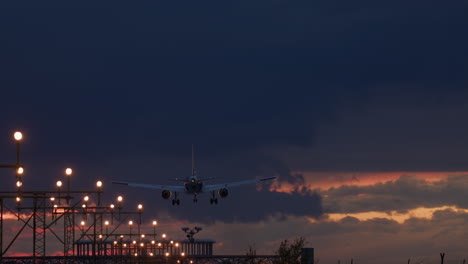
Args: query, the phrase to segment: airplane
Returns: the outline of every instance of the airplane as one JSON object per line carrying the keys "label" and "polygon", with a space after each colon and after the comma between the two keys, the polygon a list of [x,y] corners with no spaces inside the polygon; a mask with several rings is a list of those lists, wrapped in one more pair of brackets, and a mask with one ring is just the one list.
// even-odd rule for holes
{"label": "airplane", "polygon": [[218,204],[218,200],[216,196],[216,191],[220,198],[226,198],[229,193],[228,188],[234,187],[247,184],[252,184],[275,179],[277,177],[270,177],[240,181],[221,184],[205,185],[204,181],[214,179],[212,178],[203,179],[198,175],[198,171],[195,169],[194,158],[194,150],[192,145],[192,175],[184,179],[174,179],[183,182],[183,185],[178,185],[174,186],[168,185],[157,185],[153,184],[137,183],[114,181],[112,183],[126,186],[162,190],[161,195],[163,199],[170,199],[173,195],[172,205],[180,205],[179,194],[183,193],[194,196],[193,201],[196,204],[198,200],[198,194],[207,193],[211,193],[210,204]]}

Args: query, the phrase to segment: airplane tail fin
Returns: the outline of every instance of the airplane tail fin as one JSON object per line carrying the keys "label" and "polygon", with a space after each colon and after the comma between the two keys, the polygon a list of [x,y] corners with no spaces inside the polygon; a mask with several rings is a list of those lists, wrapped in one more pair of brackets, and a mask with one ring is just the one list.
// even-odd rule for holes
{"label": "airplane tail fin", "polygon": [[192,143],[192,176],[195,176],[196,169],[195,168],[194,153],[194,146]]}

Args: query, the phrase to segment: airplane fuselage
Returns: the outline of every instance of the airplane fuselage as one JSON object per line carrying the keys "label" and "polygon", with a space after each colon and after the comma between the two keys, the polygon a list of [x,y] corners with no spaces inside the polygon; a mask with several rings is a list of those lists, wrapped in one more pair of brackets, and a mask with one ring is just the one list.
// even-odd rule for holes
{"label": "airplane fuselage", "polygon": [[190,176],[184,184],[186,192],[190,194],[198,194],[202,192],[203,190],[203,182],[199,178],[195,176]]}

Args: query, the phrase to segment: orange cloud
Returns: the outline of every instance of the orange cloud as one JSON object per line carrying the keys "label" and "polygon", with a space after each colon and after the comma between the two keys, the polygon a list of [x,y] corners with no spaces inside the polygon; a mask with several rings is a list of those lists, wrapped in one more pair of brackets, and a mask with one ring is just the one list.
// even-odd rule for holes
{"label": "orange cloud", "polygon": [[297,177],[303,177],[304,181],[303,183],[294,183],[282,182],[281,179],[273,183],[270,187],[270,191],[277,192],[290,193],[295,191],[299,191],[303,189],[310,190],[327,190],[331,188],[335,188],[346,185],[361,186],[366,186],[398,180],[402,175],[409,175],[430,182],[439,181],[446,178],[451,175],[468,175],[468,172],[293,172],[292,175],[297,175]]}
{"label": "orange cloud", "polygon": [[[387,212],[374,211],[354,213],[348,213],[344,214],[340,213],[329,213],[325,221],[332,221],[336,222],[341,220],[347,217],[352,217],[357,219],[361,221],[364,221],[378,218],[391,220],[402,224],[407,220],[415,218],[431,220],[433,217],[435,212],[439,211],[450,210],[459,213],[468,213],[468,209],[459,208],[455,206],[442,206],[431,208],[421,207],[409,210],[403,213],[398,211],[394,210]],[[312,223],[316,223],[324,220],[319,220],[312,218],[308,218],[308,221]]]}
{"label": "orange cloud", "polygon": [[[3,212],[3,219],[6,220],[18,220],[18,215],[16,215],[10,212]],[[20,217],[23,219],[25,219],[31,216],[32,213],[20,213]]]}

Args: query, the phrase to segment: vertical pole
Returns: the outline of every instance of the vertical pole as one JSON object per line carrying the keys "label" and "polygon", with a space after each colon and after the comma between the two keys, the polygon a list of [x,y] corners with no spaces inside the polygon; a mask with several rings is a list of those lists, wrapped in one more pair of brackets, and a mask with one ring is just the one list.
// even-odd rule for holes
{"label": "vertical pole", "polygon": [[[42,213],[41,211],[42,217],[42,224],[41,228],[43,233],[42,234],[42,239],[43,243],[42,247],[42,252],[41,257],[45,257],[46,255],[46,234],[47,226],[46,222],[47,218],[46,219],[47,214],[46,207],[46,201],[45,203],[46,198],[42,196],[41,201],[41,206],[43,206]],[[45,259],[43,258],[42,262],[45,263]]]}
{"label": "vertical pole", "polygon": [[[95,261],[96,259],[96,213],[93,213],[93,241],[92,250],[92,254],[94,258]],[[96,263],[96,262],[97,261],[93,262]]]}
{"label": "vertical pole", "polygon": [[72,246],[71,244],[72,251],[71,253],[73,257],[75,254],[75,210],[73,206],[72,211],[72,235],[71,233],[72,242],[71,240]]}
{"label": "vertical pole", "polygon": [[70,181],[71,181],[70,179],[71,175],[66,175],[67,179],[67,204],[70,205]]}
{"label": "vertical pole", "polygon": [[4,263],[2,262],[3,252],[3,198],[0,198],[0,263]]}
{"label": "vertical pole", "polygon": [[63,242],[64,247],[63,249],[64,263],[67,263],[67,259],[66,258],[68,254],[67,244],[68,242],[67,235],[68,227],[67,229],[68,222],[67,224],[68,218],[65,211],[64,214],[64,244]]}
{"label": "vertical pole", "polygon": [[34,203],[33,208],[33,252],[34,250],[33,256],[33,260],[35,264],[39,261],[38,258],[40,258],[42,263],[45,263],[45,259],[43,257],[45,256],[46,240],[46,217],[45,196],[39,196],[36,193],[33,202]]}
{"label": "vertical pole", "polygon": [[36,224],[37,212],[37,198],[34,198],[33,205],[33,263],[36,263],[36,239],[37,231],[36,233],[37,228]]}
{"label": "vertical pole", "polygon": [[16,158],[16,165],[19,166],[20,164],[20,141],[18,140],[17,139],[16,144],[17,148],[15,149],[17,149]]}

